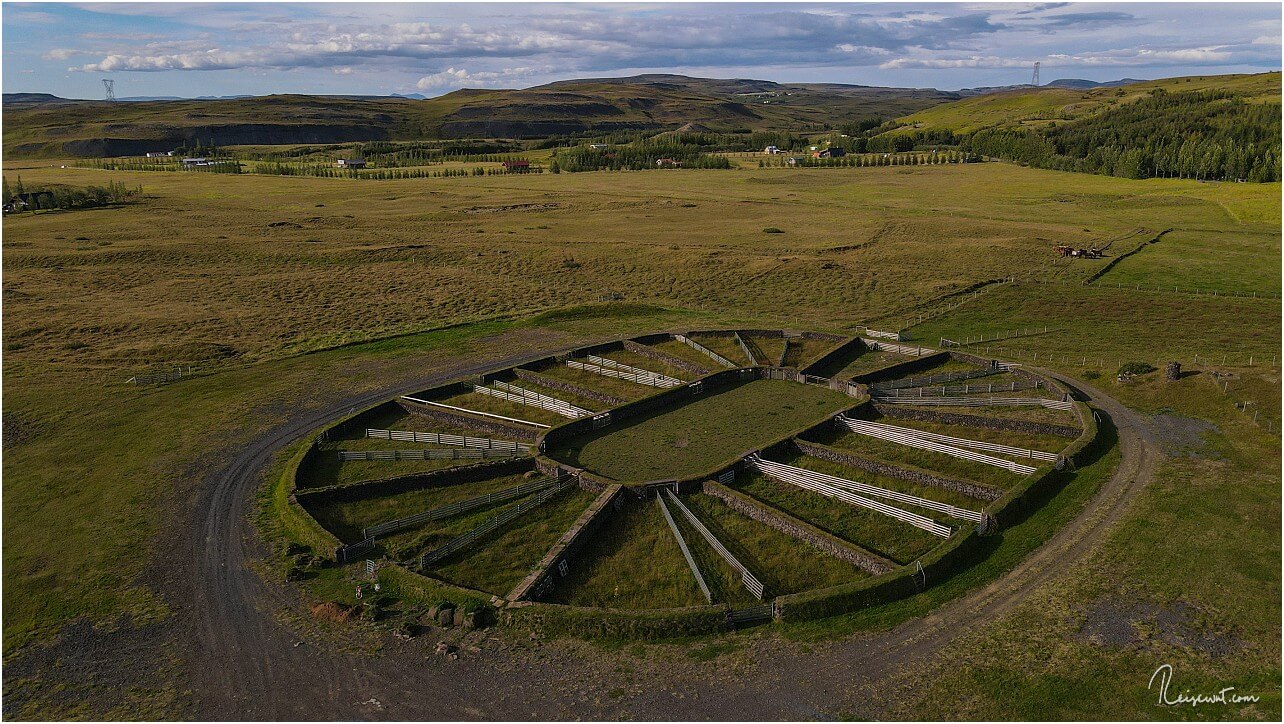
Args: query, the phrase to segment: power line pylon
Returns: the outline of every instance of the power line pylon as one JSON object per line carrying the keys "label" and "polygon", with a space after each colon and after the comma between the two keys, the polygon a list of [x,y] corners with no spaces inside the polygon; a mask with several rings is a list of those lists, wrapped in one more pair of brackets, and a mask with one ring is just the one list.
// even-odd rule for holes
{"label": "power line pylon", "polygon": [[1036,61],[1034,65],[1033,74],[1031,84],[1037,87],[1040,85],[1040,62]]}
{"label": "power line pylon", "polygon": [[108,102],[115,102],[116,100],[114,90],[114,79],[102,79],[102,83],[104,84],[106,94],[105,99]]}

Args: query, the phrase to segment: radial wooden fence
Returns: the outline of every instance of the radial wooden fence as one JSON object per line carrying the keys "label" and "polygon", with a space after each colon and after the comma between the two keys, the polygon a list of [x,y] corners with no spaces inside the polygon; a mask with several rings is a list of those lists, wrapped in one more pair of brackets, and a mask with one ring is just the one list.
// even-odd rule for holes
{"label": "radial wooden fence", "polygon": [[785,482],[818,494],[881,513],[941,537],[949,537],[952,533],[952,528],[924,516],[897,508],[856,494],[844,489],[816,481],[809,476],[796,475],[787,470],[772,467],[771,461],[766,461],[755,455],[746,458],[746,462],[756,470],[774,479]]}
{"label": "radial wooden fence", "polygon": [[558,483],[557,479],[547,478],[460,501],[409,516],[377,524],[363,529],[363,537],[370,538],[414,527],[425,522],[447,518],[478,508],[521,497],[533,492],[543,490]]}
{"label": "radial wooden fence", "polygon": [[434,563],[447,557],[452,554],[469,546],[485,535],[503,526],[551,499],[574,484],[574,479],[569,476],[563,476],[557,480],[556,484],[534,496],[525,500],[495,516],[490,518],[471,530],[424,554],[420,561],[421,568],[428,568]]}
{"label": "radial wooden fence", "polygon": [[867,347],[873,350],[880,351],[887,351],[910,356],[922,356],[930,354],[934,354],[936,350],[918,346],[912,346],[896,344],[880,341],[866,339],[864,341]]}
{"label": "radial wooden fence", "polygon": [[382,429],[366,429],[366,439],[382,439],[423,443],[448,445],[499,450],[529,452],[532,448],[528,444],[512,441],[430,432],[386,430]]}
{"label": "radial wooden fence", "polygon": [[639,377],[653,378],[656,383],[651,386],[664,387],[676,387],[685,384],[683,380],[645,369],[636,367],[594,355],[589,355],[585,358],[591,363],[614,370],[630,373]]}
{"label": "radial wooden fence", "polygon": [[676,539],[682,553],[706,601],[711,604],[713,601],[711,592],[692,555],[678,527],[661,495],[657,495],[656,499],[662,513]]}
{"label": "radial wooden fence", "polygon": [[414,397],[406,395],[401,398],[408,401],[428,406],[436,407],[477,416],[496,419],[539,428],[550,428],[550,425],[520,419],[487,412],[474,410],[466,408]]}
{"label": "radial wooden fence", "polygon": [[818,484],[837,488],[872,497],[882,498],[947,514],[955,518],[979,523],[984,519],[983,513],[962,508],[952,505],[822,473],[803,468],[767,460],[758,457],[751,462],[757,470],[770,477],[790,482],[794,479],[805,480]]}
{"label": "radial wooden fence", "polygon": [[924,439],[962,447],[1051,462],[1056,461],[1059,456],[1055,453],[1004,445],[933,433],[913,428],[889,425],[875,422],[866,422],[868,426]]}
{"label": "radial wooden fence", "polygon": [[384,450],[338,451],[339,460],[343,462],[356,461],[391,461],[453,459],[461,460],[476,459],[497,459],[524,456],[530,453],[523,451],[477,448],[457,449]]}
{"label": "radial wooden fence", "polygon": [[704,354],[725,367],[733,369],[739,366],[724,357],[693,340],[683,335],[675,335],[675,339],[691,347]]}
{"label": "radial wooden fence", "polygon": [[541,408],[572,419],[576,419],[593,414],[591,411],[580,408],[560,399],[538,393],[507,383],[495,381],[492,388],[478,385],[471,385],[471,389],[475,392],[496,397],[517,404]]}
{"label": "radial wooden fence", "polygon": [[898,432],[904,428],[858,420],[840,415],[836,419],[839,424],[853,432],[914,448],[940,453],[966,460],[1002,468],[1018,474],[1026,475],[1035,472],[1035,467],[967,450],[938,442],[919,436]]}
{"label": "radial wooden fence", "polygon": [[678,381],[675,385],[649,372],[639,373],[571,360],[567,360],[566,364],[572,368],[608,377],[620,379],[638,384],[655,387],[666,388],[679,386],[685,383]]}
{"label": "radial wooden fence", "polygon": [[738,561],[704,525],[671,491],[666,488],[664,493],[690,523],[722,558],[737,571],[741,573],[742,583],[747,590],[759,600],[763,600],[764,592],[764,586],[743,564]]}

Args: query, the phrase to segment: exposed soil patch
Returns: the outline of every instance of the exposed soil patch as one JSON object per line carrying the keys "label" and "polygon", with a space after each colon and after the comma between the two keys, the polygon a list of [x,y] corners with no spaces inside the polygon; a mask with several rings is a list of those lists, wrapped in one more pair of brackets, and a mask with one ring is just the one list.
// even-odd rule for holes
{"label": "exposed soil patch", "polygon": [[1205,434],[1219,431],[1216,426],[1206,421],[1172,414],[1159,414],[1152,418],[1153,427],[1157,437],[1166,453],[1174,456],[1187,455],[1194,457],[1202,457],[1201,452],[1206,446]]}
{"label": "exposed soil patch", "polygon": [[517,211],[541,211],[561,208],[563,204],[557,203],[527,203],[523,204],[515,204],[496,206],[479,206],[463,209],[458,213],[471,214],[478,214],[497,213]]}
{"label": "exposed soil patch", "polygon": [[1124,602],[1108,596],[1095,602],[1087,609],[1085,619],[1076,638],[1102,647],[1148,649],[1158,642],[1194,651],[1214,659],[1223,657],[1238,650],[1242,644],[1232,633],[1212,630],[1199,620],[1203,617],[1197,609],[1184,601],[1177,601],[1165,607],[1148,601]]}

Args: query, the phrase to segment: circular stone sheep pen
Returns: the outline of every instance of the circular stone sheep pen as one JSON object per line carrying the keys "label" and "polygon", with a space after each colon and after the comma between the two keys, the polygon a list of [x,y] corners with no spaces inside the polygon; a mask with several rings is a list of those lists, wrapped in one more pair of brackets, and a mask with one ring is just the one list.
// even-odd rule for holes
{"label": "circular stone sheep pen", "polygon": [[967,564],[980,539],[1025,513],[1065,481],[1059,471],[1076,464],[1097,435],[1093,411],[1054,380],[1020,367],[958,351],[929,350],[870,329],[855,337],[775,330],[718,330],[643,336],[580,348],[390,400],[325,427],[287,466],[282,483],[288,495],[283,524],[300,563],[352,567],[362,576],[372,560],[386,591],[428,610],[436,623],[478,625],[491,622],[587,636],[655,637],[700,634],[763,620],[800,620],[829,616],[909,596]]}

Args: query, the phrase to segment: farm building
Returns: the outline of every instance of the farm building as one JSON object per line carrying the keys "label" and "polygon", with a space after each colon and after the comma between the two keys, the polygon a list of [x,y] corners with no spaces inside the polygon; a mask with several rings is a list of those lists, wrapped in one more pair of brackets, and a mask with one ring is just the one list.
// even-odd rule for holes
{"label": "farm building", "polygon": [[588,147],[593,150],[604,150],[609,148],[609,144],[597,143],[591,143]]}
{"label": "farm building", "polygon": [[845,150],[841,148],[829,148],[820,150],[813,153],[813,158],[836,158],[845,156]]}
{"label": "farm building", "polygon": [[190,157],[181,159],[184,166],[204,166],[209,165],[209,160],[204,157]]}
{"label": "farm building", "polygon": [[160,151],[156,152],[148,152],[146,155],[147,158],[157,158],[172,157],[175,153],[172,151]]}
{"label": "farm building", "polygon": [[782,153],[781,149],[777,146],[773,145],[769,145],[764,149],[764,153],[770,155],[774,155]]}
{"label": "farm building", "polygon": [[502,163],[503,168],[510,172],[527,172],[530,168],[530,162],[527,160],[507,160]]}
{"label": "farm building", "polygon": [[347,168],[356,169],[365,168],[367,162],[363,159],[341,159],[336,160],[336,166],[342,168]]}

